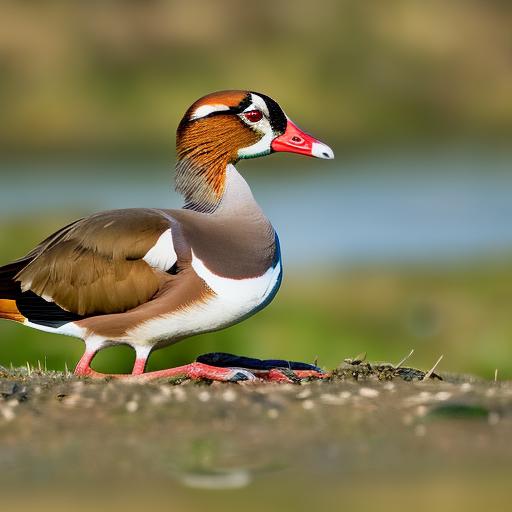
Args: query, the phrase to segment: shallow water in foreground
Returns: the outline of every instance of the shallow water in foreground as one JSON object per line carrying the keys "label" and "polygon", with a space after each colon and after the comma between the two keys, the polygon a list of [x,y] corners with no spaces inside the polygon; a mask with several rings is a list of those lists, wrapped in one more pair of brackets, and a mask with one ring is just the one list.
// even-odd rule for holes
{"label": "shallow water in foreground", "polygon": [[129,510],[163,507],[167,510],[294,510],[362,508],[430,510],[481,510],[484,506],[504,510],[512,469],[512,385],[508,383],[485,383],[462,377],[446,381],[414,382],[345,379],[296,385],[176,384],[165,382],[145,383],[82,381],[58,373],[25,375],[6,371],[0,381],[0,454],[2,502],[29,511],[38,501],[39,510],[89,509],[93,506]]}

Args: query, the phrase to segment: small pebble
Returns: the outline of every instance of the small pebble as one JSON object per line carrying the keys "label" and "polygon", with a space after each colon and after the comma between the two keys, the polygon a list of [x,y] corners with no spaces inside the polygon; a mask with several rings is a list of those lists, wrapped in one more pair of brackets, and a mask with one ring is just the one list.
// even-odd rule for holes
{"label": "small pebble", "polygon": [[237,396],[236,392],[232,389],[230,389],[230,388],[223,392],[222,397],[224,401],[228,402],[232,402],[236,400]]}
{"label": "small pebble", "polygon": [[206,402],[210,400],[210,393],[207,391],[201,391],[198,395],[198,399],[202,402]]}
{"label": "small pebble", "polygon": [[363,397],[369,398],[373,398],[379,396],[379,391],[376,391],[378,390],[371,388],[363,387],[359,389],[359,394]]}
{"label": "small pebble", "polygon": [[311,410],[314,406],[315,405],[313,401],[309,399],[302,401],[302,407],[306,410]]}
{"label": "small pebble", "polygon": [[323,394],[319,396],[320,400],[320,401],[326,404],[335,405],[340,405],[344,403],[345,399],[341,398],[341,397],[330,394]]}
{"label": "small pebble", "polygon": [[166,397],[170,397],[172,393],[171,394],[171,390],[169,386],[163,386],[163,385],[159,387],[160,394]]}
{"label": "small pebble", "polygon": [[128,413],[133,413],[137,411],[139,406],[137,401],[133,400],[130,400],[132,401],[127,402],[125,406]]}
{"label": "small pebble", "polygon": [[267,413],[268,417],[272,419],[276,419],[279,415],[279,411],[277,409],[273,408],[270,408]]}
{"label": "small pebble", "polygon": [[307,388],[298,393],[296,396],[296,398],[301,399],[309,398],[311,395],[312,394],[311,389]]}
{"label": "small pebble", "polygon": [[81,399],[81,396],[78,394],[72,394],[70,395],[64,396],[61,400],[62,403],[67,407],[73,408],[73,407],[77,406]]}
{"label": "small pebble", "polygon": [[0,413],[4,418],[5,421],[12,421],[16,416],[16,415],[13,410],[6,407],[5,409],[0,409]]}
{"label": "small pebble", "polygon": [[15,414],[13,410],[10,408],[3,408],[1,409],[0,410],[0,414],[3,416],[4,420],[8,422],[13,420],[15,418]]}
{"label": "small pebble", "polygon": [[439,401],[444,401],[449,399],[453,395],[449,392],[445,391],[441,391],[435,394],[435,399]]}
{"label": "small pebble", "polygon": [[421,417],[425,416],[426,415],[428,411],[428,407],[424,405],[421,405],[416,408],[416,414]]}

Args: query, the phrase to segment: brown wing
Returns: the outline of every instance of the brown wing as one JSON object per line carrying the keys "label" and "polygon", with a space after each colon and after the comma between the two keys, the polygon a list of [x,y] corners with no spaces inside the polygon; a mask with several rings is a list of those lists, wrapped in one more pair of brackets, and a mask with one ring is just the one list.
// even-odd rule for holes
{"label": "brown wing", "polygon": [[163,232],[171,228],[172,219],[162,211],[149,209],[130,209],[102,212],[80,220],[62,229],[45,240],[26,257],[34,258],[14,278],[20,282],[23,291],[31,291],[42,297],[53,301],[63,309],[81,315],[104,314],[122,312],[137,306],[151,299],[158,290],[159,282],[157,273],[143,258],[156,243]]}

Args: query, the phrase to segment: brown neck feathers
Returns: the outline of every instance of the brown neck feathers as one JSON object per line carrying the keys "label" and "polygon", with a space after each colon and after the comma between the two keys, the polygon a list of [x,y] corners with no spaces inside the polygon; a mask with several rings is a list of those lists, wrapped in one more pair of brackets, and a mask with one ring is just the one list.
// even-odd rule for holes
{"label": "brown neck feathers", "polygon": [[221,201],[225,188],[226,168],[229,163],[235,163],[238,159],[238,150],[256,143],[260,137],[242,122],[237,116],[230,114],[218,115],[194,121],[183,120],[178,129],[177,140],[176,190],[185,197],[185,208],[206,212],[213,212]]}

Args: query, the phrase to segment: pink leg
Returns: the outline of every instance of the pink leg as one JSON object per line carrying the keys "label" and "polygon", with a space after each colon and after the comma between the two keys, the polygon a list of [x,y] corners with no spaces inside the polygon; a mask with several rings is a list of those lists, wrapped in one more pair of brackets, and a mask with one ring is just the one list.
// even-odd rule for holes
{"label": "pink leg", "polygon": [[277,368],[267,371],[251,371],[241,368],[217,367],[204,364],[204,363],[195,362],[184,366],[145,373],[139,377],[143,379],[169,378],[182,376],[192,379],[206,379],[219,381],[232,382],[260,379],[273,382],[284,382],[291,383],[295,382],[293,376],[299,380],[309,378],[316,378],[321,379],[328,378],[331,374],[310,370],[296,370],[290,371],[292,376],[289,376],[284,372]]}
{"label": "pink leg", "polygon": [[[113,377],[129,377],[130,375],[104,374],[93,370],[90,365],[97,352],[103,347],[102,345],[96,346],[91,346],[86,343],[86,350],[77,365],[74,372],[76,376],[81,376],[98,378]],[[147,360],[149,356],[150,350],[145,347],[137,351],[137,355],[131,375],[136,376],[144,373]]]}
{"label": "pink leg", "polygon": [[136,359],[132,371],[132,375],[136,376],[144,374],[148,358],[151,352],[152,348],[151,346],[135,346],[136,355]]}
{"label": "pink leg", "polygon": [[261,379],[266,381],[294,383],[296,379],[315,378],[323,379],[330,376],[326,373],[322,373],[312,370],[296,370],[288,372],[284,372],[277,368],[266,371],[251,371],[241,368],[217,367],[198,362],[194,362],[183,366],[144,373],[149,351],[139,350],[137,354],[133,369],[131,374],[103,374],[92,369],[90,365],[95,355],[102,346],[92,347],[86,345],[86,350],[75,369],[75,375],[96,378],[134,378],[146,380],[165,378],[183,377],[195,380],[204,379],[227,382],[234,382]]}
{"label": "pink leg", "polygon": [[193,379],[205,379],[228,382],[235,382],[249,380],[255,380],[256,377],[250,371],[239,368],[225,368],[212,366],[197,362],[194,362],[183,366],[145,373],[138,378],[147,379],[182,377]]}
{"label": "pink leg", "polygon": [[137,357],[134,364],[133,368],[132,373],[133,376],[144,374],[147,361],[147,358],[141,358]]}
{"label": "pink leg", "polygon": [[77,365],[74,372],[75,376],[98,377],[104,376],[103,375],[93,370],[90,366],[90,364],[98,351],[98,349],[89,350],[86,346],[86,350]]}
{"label": "pink leg", "polygon": [[147,358],[137,358],[133,368],[132,374],[105,374],[97,372],[89,366],[97,351],[86,351],[75,368],[75,375],[80,376],[98,378],[106,378],[106,377],[119,379],[124,378],[134,378],[146,380],[162,378],[166,378],[181,377],[193,379],[205,379],[229,382],[235,382],[247,380],[254,380],[255,376],[247,370],[235,368],[222,368],[211,366],[196,362],[179,367],[167,369],[144,373]]}

